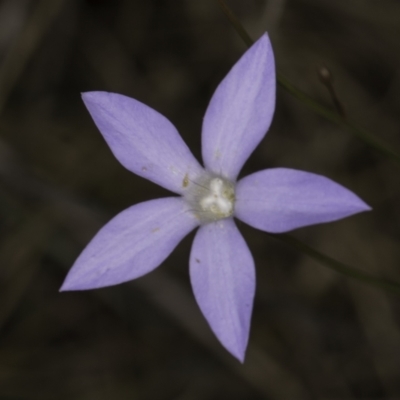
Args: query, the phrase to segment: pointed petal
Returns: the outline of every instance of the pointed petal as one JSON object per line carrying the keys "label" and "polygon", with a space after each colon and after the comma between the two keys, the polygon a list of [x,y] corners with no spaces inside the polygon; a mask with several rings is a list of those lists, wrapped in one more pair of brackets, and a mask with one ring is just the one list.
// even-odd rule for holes
{"label": "pointed petal", "polygon": [[197,302],[215,335],[229,352],[243,362],[248,341],[251,315],[255,290],[255,272],[253,258],[244,240],[231,218],[201,226],[195,237],[190,258],[190,276],[193,289]]}
{"label": "pointed petal", "polygon": [[180,197],[171,197],[139,203],[121,212],[102,228],[79,256],[69,273],[63,285],[61,290],[83,290],[103,287],[117,284],[137,278],[151,271],[160,265],[169,255],[181,240],[198,225],[198,221],[187,209],[186,203]]}
{"label": "pointed petal", "polygon": [[236,192],[235,216],[246,223],[258,229],[273,233],[281,233],[305,226],[337,220],[358,213],[372,209],[351,191],[325,177],[307,172],[283,168],[277,168],[260,171],[244,178],[237,183]]}
{"label": "pointed petal", "polygon": [[223,175],[231,180],[235,180],[244,163],[265,135],[271,123],[275,105],[275,88],[276,84],[275,73],[274,56],[268,35],[264,34],[239,60],[220,84],[212,97],[204,118],[202,136],[202,153],[205,167],[214,173]]}
{"label": "pointed petal", "polygon": [[86,92],[81,96],[95,123],[115,156],[123,166],[134,173],[176,193],[183,194],[183,181],[196,177],[203,169],[194,157],[171,122],[155,110],[134,99],[119,94],[104,92]]}

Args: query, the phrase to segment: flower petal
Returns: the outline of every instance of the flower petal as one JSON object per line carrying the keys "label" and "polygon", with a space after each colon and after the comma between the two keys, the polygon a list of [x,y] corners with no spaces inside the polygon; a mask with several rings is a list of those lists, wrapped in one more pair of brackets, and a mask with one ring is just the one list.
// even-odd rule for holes
{"label": "flower petal", "polygon": [[305,226],[333,221],[361,212],[372,209],[351,191],[325,177],[307,172],[283,168],[277,168],[260,171],[244,178],[237,183],[236,192],[235,216],[246,223],[261,230],[274,233],[281,233]]}
{"label": "flower petal", "polygon": [[254,262],[251,254],[233,219],[229,218],[201,226],[195,237],[190,258],[190,277],[194,293],[199,306],[214,333],[226,349],[243,362],[248,340],[253,301],[255,290],[255,275]]}
{"label": "flower petal", "polygon": [[83,290],[103,287],[117,284],[137,278],[151,271],[160,265],[169,255],[181,240],[185,236],[198,225],[198,221],[187,208],[186,204],[181,198],[171,197],[139,203],[121,212],[102,228],[79,256],[69,273],[63,285],[60,290]]}
{"label": "flower petal", "polygon": [[274,57],[268,35],[264,34],[240,59],[233,67],[217,88],[210,102],[203,121],[202,142],[202,153],[205,167],[214,173],[223,175],[231,180],[235,180],[244,163],[265,135],[271,123],[275,105],[275,91],[276,87]]}
{"label": "flower petal", "polygon": [[104,92],[88,92],[82,94],[83,100],[93,119],[115,156],[123,166],[134,173],[176,193],[182,194],[185,186],[184,180],[188,181],[202,173],[203,169],[194,157],[171,122],[155,110],[134,99],[119,94]]}

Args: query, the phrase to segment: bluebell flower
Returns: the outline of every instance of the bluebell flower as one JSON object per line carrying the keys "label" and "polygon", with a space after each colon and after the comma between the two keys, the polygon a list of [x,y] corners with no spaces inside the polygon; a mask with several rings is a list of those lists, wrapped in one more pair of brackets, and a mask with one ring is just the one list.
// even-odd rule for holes
{"label": "bluebell flower", "polygon": [[119,94],[103,92],[83,93],[83,100],[94,121],[116,158],[127,169],[179,195],[139,203],[121,212],[102,228],[83,251],[68,274],[61,290],[84,290],[114,285],[141,277],[158,267],[188,233],[198,227],[190,255],[190,278],[196,301],[217,338],[232,355],[243,362],[248,341],[255,288],[255,268],[252,255],[234,221],[234,217],[258,229],[273,233],[279,233],[310,225],[337,220],[370,209],[360,198],[350,191],[327,178],[312,173],[283,168],[262,170],[237,181],[237,177],[243,165],[267,132],[272,120],[275,106],[276,86],[274,55],[268,35],[264,34],[237,62],[216,89],[205,114],[202,132],[202,153],[204,168],[194,157],[171,122],[151,108],[136,100]]}

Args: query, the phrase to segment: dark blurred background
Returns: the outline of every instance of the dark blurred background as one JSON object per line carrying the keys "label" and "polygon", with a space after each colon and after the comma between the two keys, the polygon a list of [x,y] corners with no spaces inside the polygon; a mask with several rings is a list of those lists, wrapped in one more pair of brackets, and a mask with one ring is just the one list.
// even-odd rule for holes
{"label": "dark blurred background", "polygon": [[[0,11],[0,400],[45,399],[138,399],[142,400],[261,399],[400,399],[400,312],[399,297],[339,275],[270,236],[238,223],[256,260],[258,281],[248,355],[242,366],[216,342],[195,303],[188,278],[188,258],[193,234],[186,238],[158,270],[137,281],[95,291],[61,293],[57,292],[75,258],[103,223],[130,204],[170,194],[165,190],[126,171],[111,154],[80,99],[80,91],[103,90],[127,94],[158,110],[172,121],[199,159],[202,115],[217,84],[246,48],[214,0],[1,0]],[[335,89],[348,117],[400,151],[400,2],[393,0],[231,0],[227,2],[255,40],[267,29],[272,39],[278,69],[294,83],[323,104],[333,108],[329,92],[319,79],[318,70],[324,65],[333,73]],[[323,174],[352,189],[375,210],[335,223],[299,229],[293,235],[326,254],[375,275],[400,281],[400,252],[400,168],[350,134],[313,113],[279,87],[275,119],[269,133],[244,167],[243,175],[268,167],[283,166]]]}

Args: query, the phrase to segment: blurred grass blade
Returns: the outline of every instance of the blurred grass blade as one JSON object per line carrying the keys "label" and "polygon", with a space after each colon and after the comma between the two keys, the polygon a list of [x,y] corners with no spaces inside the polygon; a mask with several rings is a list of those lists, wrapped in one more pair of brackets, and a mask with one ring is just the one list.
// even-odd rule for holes
{"label": "blurred grass blade", "polygon": [[400,155],[395,152],[380,140],[370,133],[345,119],[334,111],[324,106],[296,87],[278,72],[278,84],[299,100],[310,109],[319,115],[338,125],[345,130],[347,130],[356,136],[370,146],[374,148],[390,158],[400,163]]}
{"label": "blurred grass blade", "polygon": [[[290,93],[307,107],[319,115],[338,125],[342,128],[350,132],[362,140],[368,145],[396,162],[400,163],[400,154],[394,151],[374,135],[359,127],[338,114],[338,113],[322,105],[307,94],[299,89],[278,72],[277,75],[277,80],[280,86]],[[222,10],[225,14],[234,28],[245,43],[249,48],[254,42],[239,20],[228,6],[224,0],[218,0]]]}
{"label": "blurred grass blade", "polygon": [[220,6],[227,17],[239,35],[248,47],[250,47],[254,42],[254,41],[247,32],[239,20],[232,11],[227,5],[224,0],[218,0]]}
{"label": "blurred grass blade", "polygon": [[67,0],[42,0],[33,2],[34,6],[32,10],[32,14],[28,17],[20,33],[2,61],[0,68],[0,113],[3,109],[5,104],[23,72],[27,66],[31,57],[33,56],[44,38],[46,33],[61,11],[63,6]]}
{"label": "blurred grass blade", "polygon": [[373,276],[358,269],[349,266],[326,255],[314,249],[306,244],[291,236],[286,234],[281,234],[277,235],[273,234],[268,235],[272,237],[294,247],[298,250],[314,259],[325,266],[330,268],[346,276],[357,280],[394,293],[400,294],[400,283]]}

